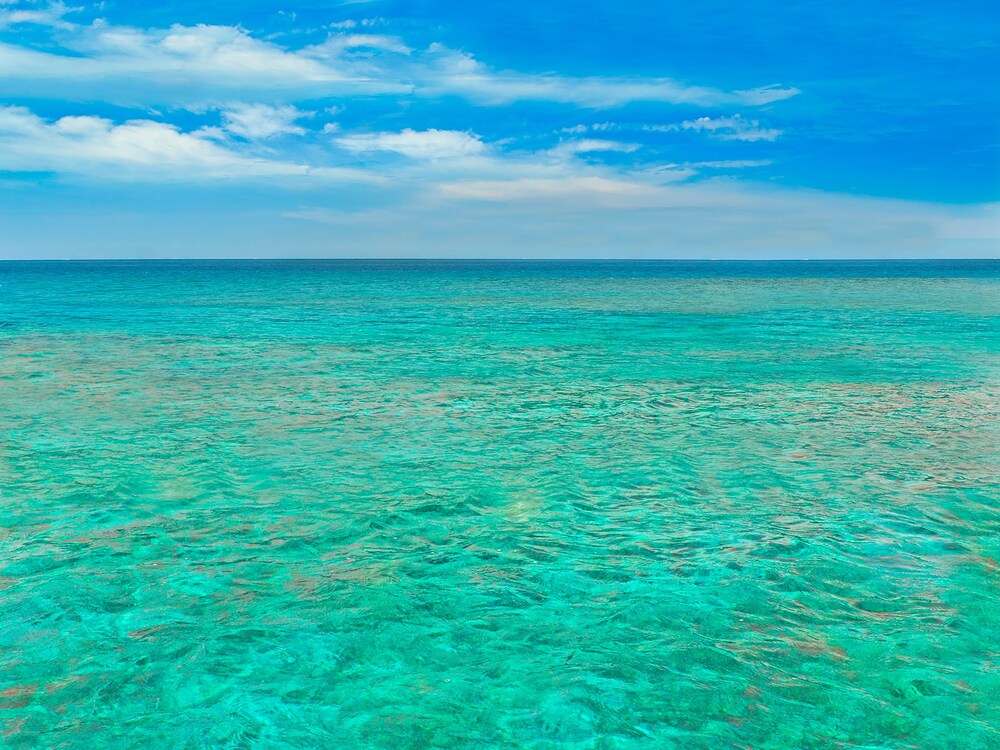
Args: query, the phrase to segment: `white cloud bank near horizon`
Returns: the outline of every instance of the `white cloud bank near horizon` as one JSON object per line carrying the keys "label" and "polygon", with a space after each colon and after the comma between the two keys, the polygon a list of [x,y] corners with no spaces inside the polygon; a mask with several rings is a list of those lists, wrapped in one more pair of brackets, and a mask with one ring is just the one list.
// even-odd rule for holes
{"label": "white cloud bank near horizon", "polygon": [[[1000,257],[1000,203],[957,206],[776,187],[768,184],[724,179],[660,184],[602,176],[577,176],[555,179],[460,180],[440,183],[432,194],[424,194],[402,207],[355,212],[312,206],[285,213],[288,218],[334,226],[341,232],[382,237],[382,242],[412,231],[418,255],[435,247],[476,242],[477,250],[503,257],[837,257],[933,257],[959,249],[970,257]],[[404,243],[396,243],[387,254],[412,252]]]}
{"label": "white cloud bank near horizon", "polygon": [[758,186],[742,186],[742,196],[700,185],[681,186],[660,205],[629,187],[577,181],[524,192],[514,200],[479,200],[468,192],[462,196],[435,194],[430,202],[360,210],[303,205],[277,213],[269,209],[220,210],[218,205],[185,212],[180,222],[175,211],[116,211],[100,215],[85,211],[0,216],[0,258],[305,258],[309,257],[488,258],[921,258],[948,257],[997,258],[1000,239],[1000,205],[971,208],[943,207],[925,204],[892,204],[875,199],[855,199],[845,203],[822,193],[796,202]]}
{"label": "white cloud bank near horizon", "polygon": [[[64,212],[37,223],[9,215],[0,218],[0,257],[25,257],[21,243],[31,243],[34,256],[64,257],[65,251],[44,238],[51,227],[71,225],[77,253],[116,256],[212,256],[218,254],[219,231],[233,232],[229,245],[239,253],[262,257],[317,255],[545,257],[739,257],[759,255],[828,257],[962,254],[993,258],[1000,242],[1000,205],[956,206],[845,195],[726,179],[689,180],[698,170],[755,166],[755,162],[711,163],[632,168],[590,164],[582,158],[600,149],[629,153],[630,145],[595,139],[569,140],[561,148],[504,154],[472,132],[410,129],[332,135],[332,152],[390,154],[404,160],[380,162],[378,170],[297,163],[254,153],[255,145],[244,139],[294,131],[299,111],[227,109],[226,122],[241,133],[235,142],[223,128],[185,132],[162,122],[139,120],[117,124],[106,118],[80,116],[46,120],[21,107],[0,107],[0,170],[57,173],[66,190],[101,191],[103,185],[127,182],[151,192],[159,185],[185,185],[219,208],[216,215],[197,208],[185,243],[173,238],[174,226],[160,226],[159,210],[146,208],[145,231],[106,216],[97,232],[91,217]],[[228,185],[262,184],[273,197],[271,206],[248,211],[225,197]],[[347,183],[367,183],[376,196],[361,204],[337,198]],[[146,235],[138,241],[128,232],[141,231]]]}

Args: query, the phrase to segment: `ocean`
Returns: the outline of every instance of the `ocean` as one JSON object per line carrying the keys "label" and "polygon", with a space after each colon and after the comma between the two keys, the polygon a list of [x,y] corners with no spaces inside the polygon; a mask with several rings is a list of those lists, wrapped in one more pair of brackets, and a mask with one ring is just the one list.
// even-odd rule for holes
{"label": "ocean", "polygon": [[542,749],[999,748],[1000,727],[1000,261],[759,262],[613,261],[79,261],[0,263],[0,746],[12,748],[525,748]]}

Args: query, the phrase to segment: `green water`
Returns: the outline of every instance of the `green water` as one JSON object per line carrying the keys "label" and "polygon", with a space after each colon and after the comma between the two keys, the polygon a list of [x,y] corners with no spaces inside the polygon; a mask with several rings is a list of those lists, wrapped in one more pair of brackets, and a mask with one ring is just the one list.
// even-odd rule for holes
{"label": "green water", "polygon": [[999,748],[1000,736],[1000,264],[302,263],[0,263],[0,746],[14,748],[514,748],[555,749],[764,748]]}

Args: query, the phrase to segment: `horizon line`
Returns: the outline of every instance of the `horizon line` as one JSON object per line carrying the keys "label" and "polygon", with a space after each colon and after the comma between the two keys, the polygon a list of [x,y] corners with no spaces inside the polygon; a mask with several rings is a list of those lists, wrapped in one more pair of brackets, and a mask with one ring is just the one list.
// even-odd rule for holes
{"label": "horizon line", "polygon": [[719,258],[666,257],[662,258],[624,257],[511,257],[507,256],[489,257],[375,256],[332,256],[254,257],[248,256],[214,257],[177,256],[173,257],[69,257],[65,258],[49,257],[0,257],[0,263],[45,262],[173,262],[181,261],[210,262],[237,262],[241,261],[274,262],[328,261],[355,262],[363,261],[420,262],[570,262],[579,263],[602,262],[693,262],[702,263],[775,262],[779,263],[796,262],[806,263],[815,262],[875,263],[896,262],[1000,262],[1000,256],[989,257],[875,257],[761,258],[757,257]]}

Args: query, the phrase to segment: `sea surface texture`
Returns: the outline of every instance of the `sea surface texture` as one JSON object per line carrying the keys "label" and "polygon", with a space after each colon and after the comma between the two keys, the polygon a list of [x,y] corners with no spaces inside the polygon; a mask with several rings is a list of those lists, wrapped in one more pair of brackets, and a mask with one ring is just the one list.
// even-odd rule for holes
{"label": "sea surface texture", "polygon": [[0,746],[7,748],[239,748],[631,750],[749,748],[1000,749],[1000,263],[302,262],[13,262],[0,264]]}

